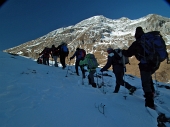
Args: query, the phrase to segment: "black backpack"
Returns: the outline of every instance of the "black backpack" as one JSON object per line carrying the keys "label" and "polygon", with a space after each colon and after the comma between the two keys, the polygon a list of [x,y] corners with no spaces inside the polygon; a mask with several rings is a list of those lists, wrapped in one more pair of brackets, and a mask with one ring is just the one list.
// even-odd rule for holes
{"label": "black backpack", "polygon": [[[122,54],[122,50],[121,49],[114,49],[114,50],[117,56],[119,56],[117,57],[117,60],[119,64],[122,64],[122,65],[129,64],[129,58],[125,56]],[[119,58],[118,58],[119,57]]]}

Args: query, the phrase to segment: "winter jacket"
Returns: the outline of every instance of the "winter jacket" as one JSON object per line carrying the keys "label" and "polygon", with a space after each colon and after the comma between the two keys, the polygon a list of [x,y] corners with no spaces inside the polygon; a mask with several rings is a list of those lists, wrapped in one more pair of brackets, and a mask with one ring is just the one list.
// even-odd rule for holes
{"label": "winter jacket", "polygon": [[142,71],[151,71],[153,74],[159,67],[159,65],[156,67],[152,65],[149,63],[141,63],[140,61],[142,57],[140,56],[144,56],[144,50],[140,44],[140,38],[136,38],[138,39],[134,42],[132,44],[127,50],[122,50],[122,54],[127,57],[131,57],[131,56],[135,55],[136,59],[140,62],[139,65],[139,69]]}
{"label": "winter jacket", "polygon": [[56,47],[53,47],[51,48],[52,56],[59,56],[59,51]]}
{"label": "winter jacket", "polygon": [[[115,65],[118,65],[123,67],[123,65],[118,62],[120,59],[119,55],[113,50],[111,53],[109,53],[106,65],[101,69],[101,72],[106,71],[108,71],[106,70],[112,66],[114,68]],[[114,71],[114,70],[113,69],[113,71]]]}
{"label": "winter jacket", "polygon": [[76,51],[73,55],[73,56],[69,58],[72,59],[75,57],[76,57],[76,61],[84,60],[83,59],[81,53],[81,49],[77,50]]}
{"label": "winter jacket", "polygon": [[44,48],[44,50],[38,55],[42,55],[43,53],[43,58],[49,58],[51,53],[49,52],[51,51],[50,48],[46,48],[48,47]]}

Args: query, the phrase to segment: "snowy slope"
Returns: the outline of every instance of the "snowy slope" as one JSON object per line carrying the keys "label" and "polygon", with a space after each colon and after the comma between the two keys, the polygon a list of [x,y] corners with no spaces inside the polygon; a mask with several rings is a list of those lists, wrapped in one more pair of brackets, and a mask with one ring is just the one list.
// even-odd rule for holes
{"label": "snowy slope", "polygon": [[[143,92],[142,92],[140,79],[131,75],[126,75],[125,80],[138,88],[134,96],[129,95],[127,90],[125,90],[123,86],[117,94],[112,93],[115,86],[115,78],[113,73],[109,71],[105,72],[113,77],[103,76],[103,80],[98,77],[98,83],[104,82],[106,86],[100,89],[91,87],[87,82],[87,77],[84,81],[84,85],[82,85],[82,80],[81,76],[74,75],[74,66],[70,66],[64,70],[60,67],[40,65],[31,59],[15,56],[1,52],[0,53],[0,116],[0,127],[114,127],[156,127],[157,125],[156,115],[153,117],[149,114],[144,106]],[[164,87],[155,87],[161,93],[154,101],[161,107],[160,110],[170,117],[170,96],[169,89],[165,89]],[[157,83],[160,85],[164,85],[169,86],[170,84]],[[100,74],[99,67],[97,73]],[[165,124],[170,127],[169,123]],[[126,100],[123,96],[127,96]],[[97,83],[97,78],[94,79]]]}

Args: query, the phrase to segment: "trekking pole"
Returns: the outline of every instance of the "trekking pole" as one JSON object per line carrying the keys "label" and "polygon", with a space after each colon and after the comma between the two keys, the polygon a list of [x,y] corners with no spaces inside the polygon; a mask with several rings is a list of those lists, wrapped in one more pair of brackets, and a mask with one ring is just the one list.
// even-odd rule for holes
{"label": "trekking pole", "polygon": [[69,63],[69,64],[66,75],[65,77],[67,77],[68,72],[70,64],[70,60]]}
{"label": "trekking pole", "polygon": [[106,94],[106,92],[104,90],[104,82],[103,75],[103,71],[102,74],[102,81],[101,88],[103,85],[103,93]]}
{"label": "trekking pole", "polygon": [[98,75],[96,70],[95,74],[96,73],[97,85],[99,89],[98,79]]}
{"label": "trekking pole", "polygon": [[[82,76],[82,85],[84,85],[83,73]],[[82,66],[82,69],[85,74],[84,70],[84,66]]]}
{"label": "trekking pole", "polygon": [[123,60],[124,73],[123,76],[124,83],[125,91],[125,96],[124,94],[125,101],[127,97],[126,93],[126,89],[125,76],[126,69],[125,64],[125,60],[124,56],[122,56]]}
{"label": "trekking pole", "polygon": [[170,58],[168,56],[167,59],[167,64],[170,64]]}
{"label": "trekking pole", "polygon": [[155,78],[156,90],[156,95],[159,95],[158,89],[158,85],[156,77],[156,71],[154,74]]}
{"label": "trekking pole", "polygon": [[98,88],[99,88],[98,79],[97,71],[96,71],[97,83]]}

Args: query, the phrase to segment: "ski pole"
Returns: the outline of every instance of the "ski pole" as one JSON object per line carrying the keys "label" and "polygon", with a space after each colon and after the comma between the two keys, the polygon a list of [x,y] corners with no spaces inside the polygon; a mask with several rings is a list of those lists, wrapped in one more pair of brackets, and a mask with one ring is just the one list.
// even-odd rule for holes
{"label": "ski pole", "polygon": [[104,85],[103,76],[103,71],[102,74],[102,85],[101,83],[102,87]]}
{"label": "ski pole", "polygon": [[97,71],[96,71],[97,83],[98,88],[99,88],[98,79]]}
{"label": "ski pole", "polygon": [[103,71],[102,74],[102,81],[101,88],[103,85],[103,93],[106,94],[106,92],[104,90],[104,82],[103,75]]}
{"label": "ski pole", "polygon": [[54,66],[54,55],[52,58],[52,66]]}
{"label": "ski pole", "polygon": [[156,72],[153,74],[155,75],[155,79],[156,89],[156,95],[159,95],[158,91],[158,87],[157,84],[158,86],[156,76]]}
{"label": "ski pole", "polygon": [[168,56],[167,59],[167,64],[170,64],[170,58]]}
{"label": "ski pole", "polygon": [[[83,78],[84,74],[82,73],[82,85],[84,85],[84,79]],[[82,66],[82,72],[84,72],[85,74],[84,70],[84,66]]]}
{"label": "ski pole", "polygon": [[125,91],[125,96],[124,94],[125,101],[127,97],[126,93],[126,89],[125,76],[126,69],[125,64],[125,60],[124,56],[122,56],[123,60],[124,73],[123,76],[124,83]]}

